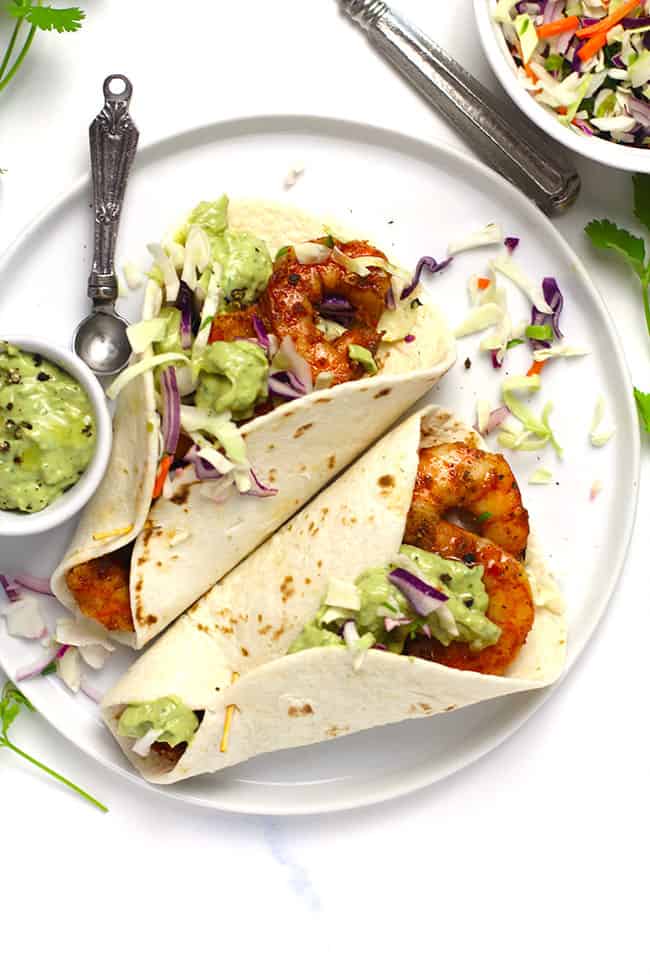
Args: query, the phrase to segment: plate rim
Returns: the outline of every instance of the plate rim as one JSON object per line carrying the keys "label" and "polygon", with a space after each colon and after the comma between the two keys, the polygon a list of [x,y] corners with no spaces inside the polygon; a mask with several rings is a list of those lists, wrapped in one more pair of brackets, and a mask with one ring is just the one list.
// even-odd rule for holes
{"label": "plate rim", "polygon": [[[169,153],[185,141],[202,144],[245,135],[268,135],[300,132],[360,142],[370,142],[420,157],[424,152],[453,161],[516,198],[533,223],[545,227],[584,287],[590,292],[608,326],[618,368],[627,379],[623,405],[633,433],[630,449],[632,454],[632,503],[626,507],[624,529],[602,602],[600,613],[586,629],[579,649],[567,664],[560,679],[549,687],[518,695],[532,703],[464,755],[462,764],[433,771],[426,760],[411,768],[363,783],[364,793],[343,798],[317,798],[299,803],[272,803],[269,809],[235,798],[185,795],[174,786],[170,789],[152,785],[132,771],[97,753],[91,744],[81,743],[73,738],[39,708],[40,713],[50,727],[98,764],[130,782],[180,803],[207,808],[224,813],[293,816],[338,812],[366,807],[407,795],[443,780],[469,766],[501,745],[520,729],[559,687],[584,653],[605,616],[606,610],[619,584],[630,546],[638,507],[641,453],[641,441],[632,389],[632,381],[619,332],[598,287],[592,280],[582,260],[559,231],[522,192],[474,157],[441,139],[431,140],[414,136],[399,129],[379,126],[343,117],[294,113],[270,113],[232,116],[203,125],[182,129],[146,143],[139,150],[134,167],[144,166]],[[17,253],[40,227],[90,185],[90,175],[82,174],[31,219],[0,255],[0,273],[4,272]],[[301,787],[293,782],[287,790]]]}

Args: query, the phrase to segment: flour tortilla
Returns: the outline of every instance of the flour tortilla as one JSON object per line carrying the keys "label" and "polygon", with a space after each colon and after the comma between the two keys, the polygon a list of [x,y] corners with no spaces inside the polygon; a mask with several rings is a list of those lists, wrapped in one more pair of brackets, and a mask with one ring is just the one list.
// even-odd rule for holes
{"label": "flour tortilla", "polygon": [[[140,649],[270,535],[374,441],[439,380],[455,361],[455,344],[440,315],[420,289],[421,308],[409,306],[386,315],[405,317],[415,342],[382,343],[378,354],[379,374],[305,396],[250,421],[240,428],[246,441],[249,460],[260,480],[279,489],[276,496],[262,499],[231,492],[226,501],[218,505],[204,494],[198,481],[180,490],[175,498],[150,502],[159,452],[158,419],[155,409],[153,376],[149,373],[128,385],[118,399],[112,459],[101,488],[86,509],[70,547],[52,577],[51,586],[59,601],[77,616],[81,614],[64,578],[71,567],[120,549],[135,540],[131,561],[130,592],[135,632],[109,634],[116,641]],[[272,256],[279,247],[335,232],[348,238],[361,236],[285,205],[260,201],[230,201],[229,224],[233,230],[247,230],[266,241]]]}
{"label": "flour tortilla", "polygon": [[[198,602],[139,659],[101,703],[103,716],[130,761],[152,782],[167,784],[203,773],[214,772],[263,753],[310,744],[408,718],[428,716],[508,694],[542,687],[558,679],[565,662],[566,626],[562,596],[544,564],[535,536],[531,535],[525,562],[535,602],[535,621],[524,646],[504,677],[453,669],[416,658],[375,650],[368,650],[358,671],[347,648],[317,647],[286,656],[290,643],[319,611],[331,577],[353,580],[365,569],[385,564],[395,557],[402,542],[416,474],[420,444],[461,441],[486,448],[478,435],[440,407],[430,407],[409,418],[372,448],[356,464]],[[153,752],[144,760],[132,752],[133,741],[117,735],[118,718],[127,705],[176,694],[191,708],[206,713],[194,739],[176,765]],[[235,705],[226,752],[220,749],[228,706]]]}

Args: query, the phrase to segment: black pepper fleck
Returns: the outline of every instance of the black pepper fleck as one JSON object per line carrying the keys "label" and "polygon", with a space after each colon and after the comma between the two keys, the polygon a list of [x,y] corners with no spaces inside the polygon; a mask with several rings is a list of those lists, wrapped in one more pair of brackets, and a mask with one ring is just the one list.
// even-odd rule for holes
{"label": "black pepper fleck", "polygon": [[8,441],[1,441],[0,444],[0,452],[5,452],[9,451],[10,447],[10,445]]}
{"label": "black pepper fleck", "polygon": [[451,575],[448,573],[443,573],[440,577],[440,581],[445,585],[447,585],[451,583],[452,579]]}
{"label": "black pepper fleck", "polygon": [[470,359],[469,357],[465,359],[464,364],[465,369],[468,370],[470,369],[472,364]]}
{"label": "black pepper fleck", "polygon": [[474,599],[473,597],[469,597],[464,600],[465,607],[471,608],[474,604]]}
{"label": "black pepper fleck", "polygon": [[288,275],[288,280],[290,284],[295,285],[299,283],[300,281],[300,277],[297,273],[292,273]]}
{"label": "black pepper fleck", "polygon": [[51,376],[43,371],[40,371],[37,375],[37,380],[42,382],[43,381],[47,381],[51,379]]}
{"label": "black pepper fleck", "polygon": [[467,553],[462,557],[462,561],[467,565],[471,565],[475,564],[476,560],[476,556],[471,553]]}

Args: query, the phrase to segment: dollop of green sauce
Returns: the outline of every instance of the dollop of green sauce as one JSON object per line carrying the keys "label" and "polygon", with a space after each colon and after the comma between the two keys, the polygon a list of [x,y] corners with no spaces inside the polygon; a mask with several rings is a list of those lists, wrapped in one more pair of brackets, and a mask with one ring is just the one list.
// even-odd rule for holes
{"label": "dollop of green sauce", "polygon": [[221,284],[224,297],[223,302],[226,309],[231,305],[244,306],[252,304],[268,283],[272,270],[272,261],[266,244],[251,234],[246,232],[227,229],[212,239],[212,258],[220,264],[222,269]]}
{"label": "dollop of green sauce", "polygon": [[243,419],[252,415],[255,404],[268,398],[268,381],[269,366],[265,352],[260,346],[245,340],[217,341],[207,346],[201,356],[198,383],[195,396],[196,407],[217,412],[229,409],[234,419]]}
{"label": "dollop of green sauce", "polygon": [[138,739],[151,730],[156,729],[160,731],[157,740],[175,747],[183,742],[190,743],[199,727],[199,722],[194,712],[182,702],[180,698],[172,695],[153,701],[130,705],[123,711],[118,724],[118,735],[125,737]]}
{"label": "dollop of green sauce", "polygon": [[[374,641],[397,653],[404,653],[408,638],[422,632],[422,626],[427,625],[433,638],[446,647],[454,640],[469,644],[470,649],[477,652],[496,643],[501,635],[501,629],[486,616],[489,600],[483,581],[483,566],[472,566],[408,545],[403,545],[399,552],[412,560],[417,575],[449,597],[445,605],[452,615],[459,635],[452,635],[435,612],[425,618],[416,616],[407,599],[388,579],[393,566],[373,567],[361,573],[355,581],[361,602],[360,609],[355,612],[344,610],[337,621],[326,622],[332,616],[332,607],[322,606],[315,619],[309,622],[290,646],[288,654],[316,646],[345,645],[342,637],[335,631],[343,619],[354,619],[361,638],[371,634]],[[390,618],[407,618],[412,622],[387,631],[385,625],[386,615]]]}
{"label": "dollop of green sauce", "polygon": [[77,482],[93,457],[96,440],[96,424],[90,401],[83,387],[65,371],[39,355],[22,351],[6,342],[0,342],[0,509],[32,513],[42,510]]}
{"label": "dollop of green sauce", "polygon": [[[223,294],[219,311],[229,310],[232,306],[241,307],[252,304],[266,286],[273,269],[272,260],[265,242],[248,232],[231,230],[228,226],[228,196],[222,195],[216,201],[201,201],[190,214],[187,222],[176,234],[175,239],[185,245],[190,225],[200,226],[206,233],[210,242],[212,260],[217,262],[221,268],[220,284]],[[206,287],[212,268],[207,268],[200,285]]]}

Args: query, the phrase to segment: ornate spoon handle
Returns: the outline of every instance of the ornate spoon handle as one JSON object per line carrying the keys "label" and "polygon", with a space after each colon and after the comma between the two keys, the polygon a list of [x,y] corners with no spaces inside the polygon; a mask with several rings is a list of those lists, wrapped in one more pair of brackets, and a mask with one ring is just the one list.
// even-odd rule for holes
{"label": "ornate spoon handle", "polygon": [[[94,214],[94,249],[92,269],[88,281],[88,295],[93,301],[114,302],[117,297],[118,287],[114,267],[114,255],[120,216],[128,176],[136,151],[139,134],[128,111],[132,90],[131,82],[124,75],[111,75],[105,79],[103,86],[105,102],[101,111],[90,126],[89,132]],[[119,83],[123,86],[118,94],[110,89]]]}
{"label": "ornate spoon handle", "polygon": [[341,8],[365,29],[371,42],[420,92],[432,105],[444,115],[487,163],[520,189],[547,214],[559,212],[575,201],[580,189],[580,179],[569,158],[517,111],[513,110],[487,89],[422,32],[392,11],[383,0],[340,0]]}

